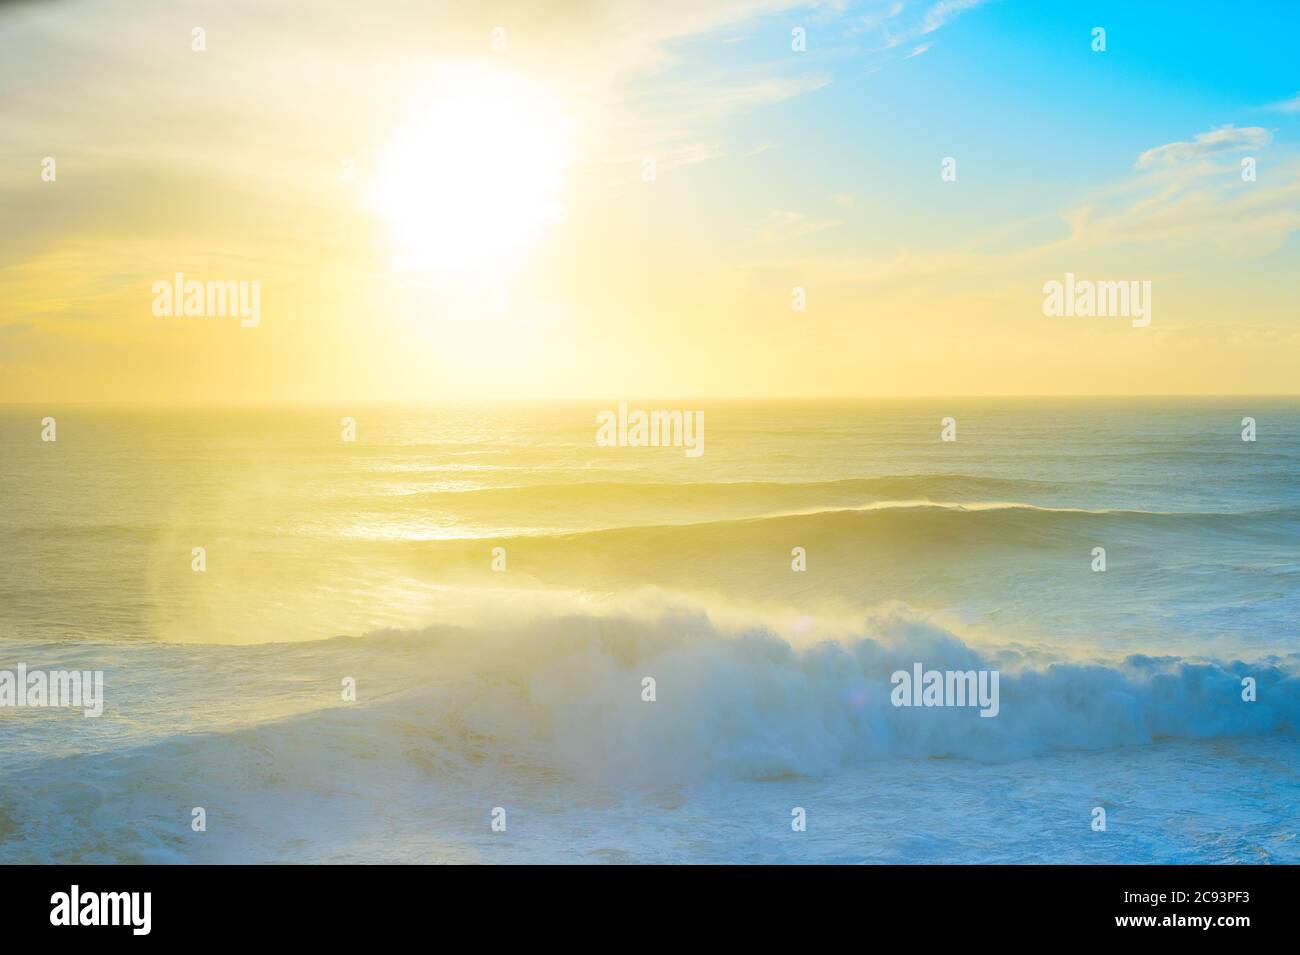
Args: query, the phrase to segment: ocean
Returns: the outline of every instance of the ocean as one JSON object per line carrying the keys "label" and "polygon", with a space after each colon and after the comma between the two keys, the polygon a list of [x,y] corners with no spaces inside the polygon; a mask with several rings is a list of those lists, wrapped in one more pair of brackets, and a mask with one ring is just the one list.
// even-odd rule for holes
{"label": "ocean", "polygon": [[[1300,862],[1300,401],[1262,398],[817,400],[813,401],[635,401],[634,408],[704,412],[703,451],[597,444],[598,417],[619,401],[180,410],[12,406],[0,410],[0,671],[103,671],[103,715],[70,706],[0,706],[0,862],[634,862],[1027,863]],[[918,666],[939,671],[997,671],[1001,701],[991,719],[969,706],[894,706],[892,675]]]}

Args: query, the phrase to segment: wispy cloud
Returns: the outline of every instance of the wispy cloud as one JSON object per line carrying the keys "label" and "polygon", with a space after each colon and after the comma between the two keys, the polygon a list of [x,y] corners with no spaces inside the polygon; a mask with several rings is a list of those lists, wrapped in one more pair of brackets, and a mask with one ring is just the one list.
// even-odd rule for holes
{"label": "wispy cloud", "polygon": [[915,7],[908,9],[904,4],[895,2],[873,14],[856,18],[850,30],[850,34],[869,32],[875,35],[877,45],[865,51],[872,54],[886,54],[897,48],[908,46],[911,51],[901,55],[904,60],[922,55],[932,48],[933,40],[928,38],[964,12],[982,5],[989,0],[941,0],[925,9],[923,14],[917,13]]}
{"label": "wispy cloud", "polygon": [[936,31],[963,12],[981,5],[987,0],[941,0],[926,12],[920,31],[923,35]]}
{"label": "wispy cloud", "polygon": [[759,241],[787,241],[836,228],[844,224],[844,220],[821,218],[794,211],[774,209],[768,211],[766,222],[758,234]]}
{"label": "wispy cloud", "polygon": [[851,35],[881,27],[885,22],[894,18],[904,11],[904,3],[895,1],[887,7],[874,12],[856,17],[850,25],[849,34]]}
{"label": "wispy cloud", "polygon": [[823,73],[811,73],[784,77],[766,78],[747,83],[712,88],[704,94],[708,102],[707,111],[729,113],[777,103],[824,88],[832,82],[831,76]]}
{"label": "wispy cloud", "polygon": [[[774,105],[820,90],[831,84],[833,78],[823,73],[804,73],[782,76],[754,76],[750,78],[719,78],[683,80],[670,84],[661,82],[627,94],[624,102],[639,119],[626,125],[619,140],[620,147],[625,149],[628,143],[635,142],[640,154],[657,156],[663,168],[691,164],[720,156],[727,152],[716,139],[715,127],[722,118]],[[624,162],[635,157],[620,152],[612,155],[613,161]]]}
{"label": "wispy cloud", "polygon": [[1228,124],[1197,135],[1190,141],[1178,141],[1149,149],[1140,154],[1134,168],[1145,169],[1267,146],[1271,139],[1271,132],[1261,127],[1238,127]]}
{"label": "wispy cloud", "polygon": [[[1260,144],[1268,141],[1252,128],[1230,128],[1203,133],[1189,141],[1154,147],[1141,155],[1159,157],[1135,168],[1133,173],[1036,219],[1022,240],[1006,243],[998,230],[974,236],[960,245],[870,257],[793,258],[760,264],[768,270],[783,268],[814,277],[816,282],[890,293],[933,289],[935,282],[954,280],[989,289],[1023,287],[1023,275],[1052,271],[1061,260],[1086,263],[1139,254],[1150,269],[1196,250],[1215,256],[1258,257],[1276,251],[1300,226],[1300,157],[1283,150],[1271,159],[1267,180],[1243,183],[1235,160],[1222,154],[1226,142]],[[768,224],[807,234],[818,220],[772,213]],[[1037,225],[1050,221],[1066,229],[1047,239]]]}
{"label": "wispy cloud", "polygon": [[1269,105],[1267,108],[1275,111],[1287,113],[1295,113],[1300,112],[1300,92],[1296,95]]}

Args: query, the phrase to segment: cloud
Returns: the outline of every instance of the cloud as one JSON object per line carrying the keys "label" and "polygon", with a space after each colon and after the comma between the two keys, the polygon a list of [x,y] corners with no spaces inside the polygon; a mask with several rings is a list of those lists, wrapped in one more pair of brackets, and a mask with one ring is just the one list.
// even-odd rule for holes
{"label": "cloud", "polygon": [[[672,83],[660,82],[627,94],[625,101],[634,120],[625,120],[614,161],[626,162],[638,155],[655,155],[663,165],[684,165],[722,156],[726,151],[713,137],[719,121],[725,117],[774,105],[824,88],[833,81],[828,74],[806,73],[787,76],[728,77],[724,80],[693,78]],[[624,156],[628,146],[634,143],[637,148]],[[674,156],[690,157],[681,161]]]}
{"label": "cloud", "polygon": [[[1147,270],[1191,268],[1182,263],[1265,256],[1279,249],[1300,227],[1300,157],[1289,149],[1270,157],[1267,176],[1256,182],[1242,182],[1235,159],[1221,157],[1210,145],[1208,154],[1195,151],[1197,142],[1259,142],[1259,134],[1238,130],[1246,136],[1213,136],[1215,130],[1186,142],[1148,149],[1143,155],[1176,156],[1185,151],[1160,152],[1175,146],[1192,146],[1196,162],[1158,161],[1077,200],[1017,224],[990,230],[948,247],[911,251],[902,248],[894,256],[796,257],[750,264],[755,268],[799,274],[812,284],[841,286],[884,296],[903,293],[939,296],[945,287],[959,298],[976,286],[993,295],[1001,288],[1023,289],[1026,276],[1052,273],[1062,262],[1075,263],[1080,271],[1099,263],[1141,261]],[[808,233],[816,221],[773,212],[769,225]]]}
{"label": "cloud", "polygon": [[[982,5],[989,0],[941,0],[931,6],[921,16],[901,3],[895,2],[875,14],[856,18],[848,35],[869,32],[875,35],[876,45],[864,51],[869,54],[897,56],[889,52],[905,45],[911,46],[910,52],[901,55],[904,60],[922,55],[932,48],[934,40],[926,39],[963,12]],[[880,66],[868,71],[875,72]]]}
{"label": "cloud", "polygon": [[1279,248],[1288,235],[1300,229],[1300,161],[1274,161],[1265,182],[1242,183],[1235,164],[1192,165],[1184,171],[1179,167],[1151,172],[1107,195],[1101,195],[1067,214],[1072,230],[1070,242],[1081,247],[1113,249],[1132,246],[1172,249],[1200,246],[1217,248],[1243,255],[1264,255]]}
{"label": "cloud", "polygon": [[1272,139],[1269,131],[1261,127],[1238,127],[1228,124],[1197,135],[1192,141],[1179,141],[1145,150],[1137,159],[1135,168],[1146,169],[1267,146]]}
{"label": "cloud", "polygon": [[767,220],[758,235],[759,241],[786,241],[836,228],[843,225],[843,220],[824,219],[788,210],[773,209],[768,212]]}
{"label": "cloud", "polygon": [[1229,124],[1195,136],[1192,140],[1170,143],[1143,151],[1135,165],[1136,175],[1096,192],[1062,214],[1070,229],[1069,237],[1053,246],[1058,248],[1110,250],[1131,247],[1166,250],[1200,248],[1224,250],[1236,255],[1262,255],[1278,249],[1290,234],[1300,229],[1300,158],[1285,149],[1270,159],[1268,174],[1257,182],[1243,182],[1234,153],[1268,146],[1272,135],[1260,127],[1237,128]]}
{"label": "cloud", "polygon": [[727,113],[745,110],[781,102],[806,93],[814,92],[827,86],[833,81],[827,74],[804,74],[795,76],[767,78],[728,87],[719,87],[709,90],[696,89],[697,95],[708,101],[707,111]]}
{"label": "cloud", "polygon": [[875,12],[857,17],[852,23],[849,30],[849,36],[865,31],[879,28],[888,20],[895,18],[903,11],[905,5],[901,2],[893,2],[887,8],[883,8]]}
{"label": "cloud", "polygon": [[1271,104],[1266,108],[1276,111],[1287,113],[1295,113],[1300,112],[1300,93],[1297,94],[1287,99]]}
{"label": "cloud", "polygon": [[986,0],[941,0],[928,10],[922,23],[921,30],[922,35],[931,33],[939,29],[948,22],[967,10],[980,6]]}

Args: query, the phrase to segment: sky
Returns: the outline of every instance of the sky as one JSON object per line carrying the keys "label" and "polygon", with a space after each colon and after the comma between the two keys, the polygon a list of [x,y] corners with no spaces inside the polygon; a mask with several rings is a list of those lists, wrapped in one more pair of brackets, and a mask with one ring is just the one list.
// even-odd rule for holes
{"label": "sky", "polygon": [[[53,0],[0,6],[0,401],[192,404],[578,398],[1300,393],[1300,6],[1290,2],[1047,3],[1009,0],[837,3],[712,0],[475,3],[201,0]],[[1069,274],[1084,282],[1150,282],[1149,318],[1044,314],[1045,285]],[[178,272],[188,281],[257,284],[257,316],[191,314],[159,298]]]}

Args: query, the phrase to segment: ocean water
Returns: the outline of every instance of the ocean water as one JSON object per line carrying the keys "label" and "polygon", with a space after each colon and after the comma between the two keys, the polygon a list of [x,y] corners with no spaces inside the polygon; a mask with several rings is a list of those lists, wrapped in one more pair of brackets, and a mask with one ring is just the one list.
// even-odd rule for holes
{"label": "ocean water", "polygon": [[[0,708],[0,862],[1300,862],[1300,401],[1210,398],[810,402],[632,402],[633,408],[705,411],[704,451],[596,445],[596,414],[617,402],[234,410],[0,408],[0,668],[103,670],[104,715],[67,708]],[[963,707],[893,707],[890,674],[913,667],[1000,672],[998,716]],[[942,417],[957,419],[957,441],[940,441]],[[56,417],[57,441],[40,440],[44,416]],[[341,440],[342,417],[356,418],[356,442]],[[205,808],[207,831],[191,830],[192,808]],[[1245,416],[1257,421],[1257,441],[1241,440]],[[791,830],[793,808],[806,811],[807,831]],[[505,809],[506,832],[491,830],[493,808]],[[795,547],[806,550],[806,571],[791,570]],[[1106,810],[1107,830],[1092,830],[1094,808]],[[1255,680],[1257,699],[1242,700],[1243,678]],[[206,570],[192,569],[194,547],[205,548]],[[655,679],[655,701],[642,700],[643,678]],[[1095,547],[1105,547],[1106,571],[1093,570]],[[356,702],[343,701],[343,680],[355,680]]]}

